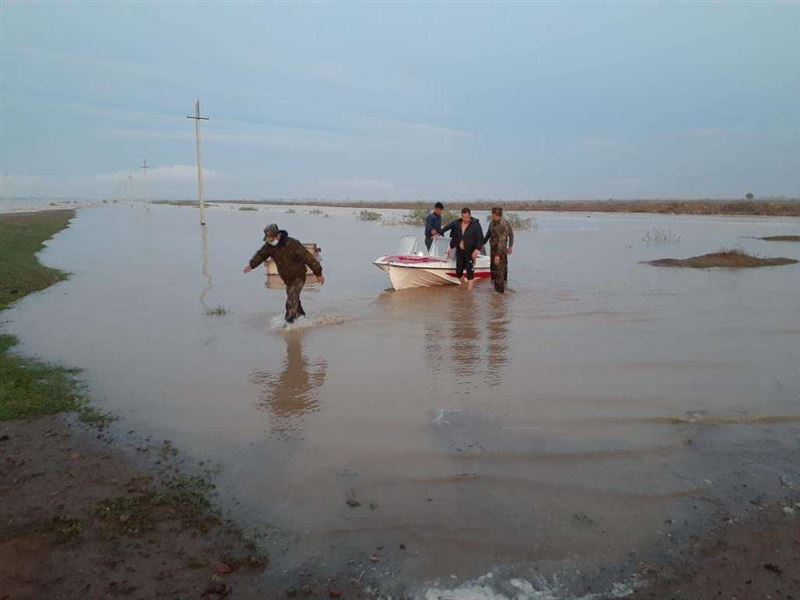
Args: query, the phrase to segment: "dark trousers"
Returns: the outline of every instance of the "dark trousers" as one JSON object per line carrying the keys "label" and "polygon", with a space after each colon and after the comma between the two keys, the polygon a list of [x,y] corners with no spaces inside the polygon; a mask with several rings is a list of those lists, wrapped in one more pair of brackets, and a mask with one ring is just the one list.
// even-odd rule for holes
{"label": "dark trousers", "polygon": [[[491,268],[491,277],[497,292],[504,293],[505,289],[505,284],[508,278],[508,260],[507,253],[491,250],[490,262]],[[495,264],[495,257],[499,257],[499,264]]]}
{"label": "dark trousers", "polygon": [[474,266],[472,257],[470,252],[457,248],[456,251],[456,277],[460,279],[466,271],[466,278],[470,280],[474,279]]}
{"label": "dark trousers", "polygon": [[425,244],[427,251],[428,249],[429,252],[433,242],[433,238],[431,237],[426,237],[425,240]]}
{"label": "dark trousers", "polygon": [[305,277],[294,280],[286,284],[286,296],[287,294],[285,319],[288,323],[292,323],[300,316],[306,316],[300,300],[300,295],[305,283]]}

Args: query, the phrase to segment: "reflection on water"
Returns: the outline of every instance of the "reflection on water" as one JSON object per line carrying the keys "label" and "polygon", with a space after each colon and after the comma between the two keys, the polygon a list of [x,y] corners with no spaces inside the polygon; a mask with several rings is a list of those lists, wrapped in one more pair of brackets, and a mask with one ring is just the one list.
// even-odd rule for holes
{"label": "reflection on water", "polygon": [[258,406],[265,408],[270,412],[270,427],[272,435],[284,439],[301,436],[304,417],[320,409],[318,393],[326,378],[328,365],[324,359],[318,359],[312,362],[304,355],[302,344],[303,331],[294,331],[285,334],[283,338],[286,346],[286,354],[283,361],[282,370],[278,373],[268,369],[254,371],[251,375],[251,381],[261,386],[262,390]]}
{"label": "reflection on water", "polygon": [[499,294],[492,294],[489,301],[487,330],[488,334],[487,353],[487,381],[492,387],[500,384],[503,378],[503,371],[507,363],[507,352],[509,340],[509,332],[508,306],[509,298]]}
{"label": "reflection on water", "polygon": [[480,342],[481,332],[478,325],[480,316],[476,311],[476,303],[473,293],[466,292],[454,296],[451,315],[451,325],[449,329],[451,334],[450,345],[454,371],[459,377],[459,381],[471,388],[477,367],[480,361]]}
{"label": "reflection on water", "polygon": [[[508,350],[510,342],[508,308],[511,296],[491,293],[481,285],[472,292],[458,289],[448,290],[437,290],[438,299],[431,298],[428,292],[397,294],[389,291],[390,301],[396,305],[404,304],[409,313],[398,318],[408,318],[416,306],[425,316],[425,356],[427,368],[434,374],[451,373],[459,387],[466,393],[483,385],[496,386],[502,382],[504,370],[508,362]],[[485,364],[481,364],[485,357]]]}
{"label": "reflection on water", "polygon": [[202,249],[202,272],[205,283],[203,290],[200,297],[200,301],[204,312],[208,312],[209,308],[207,301],[208,295],[212,287],[212,278],[209,267],[208,227],[201,227]]}

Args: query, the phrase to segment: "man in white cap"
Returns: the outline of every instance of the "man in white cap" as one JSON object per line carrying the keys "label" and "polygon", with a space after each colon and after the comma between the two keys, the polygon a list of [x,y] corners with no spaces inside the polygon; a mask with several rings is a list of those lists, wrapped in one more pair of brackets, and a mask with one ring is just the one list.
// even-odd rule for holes
{"label": "man in white cap", "polygon": [[265,243],[254,255],[244,269],[243,273],[249,273],[268,258],[272,258],[276,265],[278,272],[286,287],[287,294],[285,320],[291,324],[300,316],[306,316],[299,297],[306,280],[306,267],[310,268],[321,284],[325,284],[321,265],[312,254],[297,240],[288,236],[288,232],[279,229],[278,225],[273,223],[264,228],[264,239]]}

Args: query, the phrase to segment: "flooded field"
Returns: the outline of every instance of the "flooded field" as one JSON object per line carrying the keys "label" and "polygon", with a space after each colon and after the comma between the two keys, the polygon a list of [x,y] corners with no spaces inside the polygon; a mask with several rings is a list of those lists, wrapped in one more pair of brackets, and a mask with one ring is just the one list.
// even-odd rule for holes
{"label": "flooded field", "polygon": [[[9,313],[7,329],[21,337],[23,351],[83,369],[92,395],[102,406],[122,416],[116,427],[169,440],[194,459],[221,466],[217,481],[226,509],[263,532],[272,557],[268,578],[308,569],[342,572],[424,596],[499,598],[527,598],[546,587],[554,597],[616,587],[631,579],[636,555],[664,545],[668,523],[685,523],[687,535],[710,503],[736,513],[742,482],[776,498],[787,481],[800,485],[800,264],[745,270],[657,269],[640,261],[696,256],[724,248],[800,259],[800,244],[777,244],[755,238],[798,233],[797,219],[576,214],[536,214],[536,228],[518,233],[510,267],[510,293],[499,297],[486,282],[470,293],[457,287],[390,292],[387,277],[371,264],[375,257],[395,250],[400,237],[417,229],[359,221],[351,209],[324,209],[326,214],[308,214],[311,209],[212,207],[204,235],[194,208],[120,205],[84,209],[41,255],[43,263],[74,273],[70,280],[25,300]],[[295,238],[320,244],[327,285],[303,292],[308,321],[290,330],[280,329],[284,293],[265,289],[263,269],[245,276],[240,271],[261,242],[261,228],[275,220]]]}

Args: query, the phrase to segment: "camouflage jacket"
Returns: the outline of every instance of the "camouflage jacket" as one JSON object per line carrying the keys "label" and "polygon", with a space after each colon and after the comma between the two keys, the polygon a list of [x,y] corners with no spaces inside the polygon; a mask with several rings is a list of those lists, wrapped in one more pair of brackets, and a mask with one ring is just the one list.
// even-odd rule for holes
{"label": "camouflage jacket", "polygon": [[501,218],[498,222],[490,221],[484,240],[484,244],[488,241],[493,252],[504,252],[513,247],[514,241],[514,236],[513,229],[509,222]]}
{"label": "camouflage jacket", "polygon": [[251,268],[256,268],[268,258],[272,258],[275,262],[279,275],[287,284],[297,279],[305,279],[307,265],[316,276],[322,275],[322,267],[313,255],[297,240],[288,236],[286,231],[280,230],[279,235],[279,241],[277,245],[264,244],[254,255],[249,263]]}

